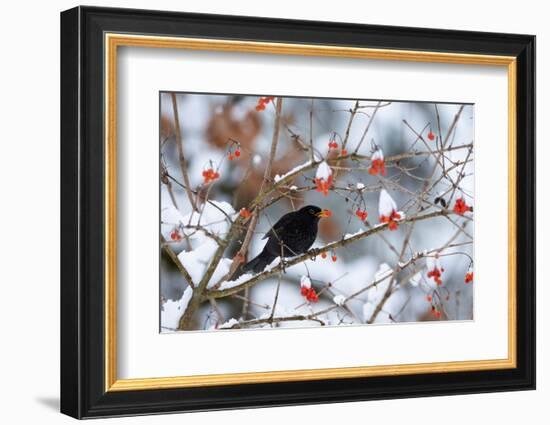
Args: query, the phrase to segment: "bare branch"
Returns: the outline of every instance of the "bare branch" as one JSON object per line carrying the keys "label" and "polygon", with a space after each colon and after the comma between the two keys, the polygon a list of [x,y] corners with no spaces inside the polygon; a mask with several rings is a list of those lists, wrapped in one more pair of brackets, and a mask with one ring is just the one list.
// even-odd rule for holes
{"label": "bare branch", "polygon": [[188,175],[187,164],[184,154],[183,149],[183,142],[181,132],[177,102],[176,95],[175,93],[171,93],[172,102],[174,117],[175,125],[176,143],[178,152],[180,168],[185,185],[186,192],[193,210],[198,211],[198,209],[193,195],[190,190],[190,183]]}
{"label": "bare branch", "polygon": [[189,285],[194,289],[194,283],[189,273],[178,258],[176,254],[169,245],[164,237],[161,234],[160,238],[161,246],[167,254],[172,260],[178,269],[182,274],[186,280]]}

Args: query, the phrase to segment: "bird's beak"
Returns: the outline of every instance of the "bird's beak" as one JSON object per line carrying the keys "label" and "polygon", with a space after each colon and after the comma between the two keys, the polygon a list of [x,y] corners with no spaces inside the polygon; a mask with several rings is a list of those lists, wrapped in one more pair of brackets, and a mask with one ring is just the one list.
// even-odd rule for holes
{"label": "bird's beak", "polygon": [[323,210],[318,213],[317,214],[318,217],[322,218],[326,218],[331,216],[332,214],[330,210]]}

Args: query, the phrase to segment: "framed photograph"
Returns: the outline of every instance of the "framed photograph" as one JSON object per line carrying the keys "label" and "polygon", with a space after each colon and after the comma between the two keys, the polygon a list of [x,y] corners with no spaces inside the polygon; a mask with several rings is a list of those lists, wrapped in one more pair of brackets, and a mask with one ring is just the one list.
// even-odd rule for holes
{"label": "framed photograph", "polygon": [[61,188],[62,192],[61,373],[61,412],[79,418],[535,389],[535,36],[119,9],[79,7],[61,13]]}

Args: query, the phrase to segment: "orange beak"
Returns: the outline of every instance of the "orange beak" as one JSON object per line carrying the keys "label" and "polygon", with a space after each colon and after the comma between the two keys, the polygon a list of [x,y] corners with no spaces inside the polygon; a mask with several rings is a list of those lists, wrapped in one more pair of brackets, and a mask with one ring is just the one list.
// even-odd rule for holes
{"label": "orange beak", "polygon": [[326,218],[331,217],[332,213],[330,210],[323,210],[316,215],[321,218]]}

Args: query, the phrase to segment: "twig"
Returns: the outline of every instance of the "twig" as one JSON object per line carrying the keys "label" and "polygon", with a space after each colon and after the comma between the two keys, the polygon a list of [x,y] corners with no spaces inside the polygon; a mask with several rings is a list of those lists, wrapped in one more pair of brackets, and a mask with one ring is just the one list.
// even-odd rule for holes
{"label": "twig", "polygon": [[190,190],[190,183],[188,175],[187,164],[183,151],[183,144],[180,125],[179,118],[176,95],[175,93],[171,93],[172,103],[174,116],[176,141],[179,159],[179,162],[181,171],[185,185],[186,192],[190,202],[193,210],[198,211],[198,209],[193,195]]}
{"label": "twig", "polygon": [[172,260],[178,269],[182,274],[186,280],[189,285],[194,289],[194,284],[192,279],[189,273],[178,258],[176,254],[172,249],[167,243],[166,239],[161,234],[160,239],[161,245],[164,250],[167,254]]}
{"label": "twig", "polygon": [[366,128],[358,144],[355,149],[354,153],[357,153],[365,138],[377,112],[379,109],[382,103],[383,102],[379,101],[373,111]]}

